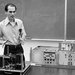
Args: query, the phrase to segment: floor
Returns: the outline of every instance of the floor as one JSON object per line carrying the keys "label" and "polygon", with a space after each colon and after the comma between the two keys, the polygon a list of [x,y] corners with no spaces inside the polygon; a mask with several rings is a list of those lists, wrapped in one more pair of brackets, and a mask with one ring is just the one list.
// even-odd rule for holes
{"label": "floor", "polygon": [[31,69],[24,75],[75,75],[75,70],[69,69],[60,69],[47,67],[36,66],[32,66]]}

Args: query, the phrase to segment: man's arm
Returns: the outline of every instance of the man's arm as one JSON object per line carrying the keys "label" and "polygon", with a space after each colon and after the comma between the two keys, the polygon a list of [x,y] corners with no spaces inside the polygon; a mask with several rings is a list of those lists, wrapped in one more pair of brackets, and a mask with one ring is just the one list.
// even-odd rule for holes
{"label": "man's arm", "polygon": [[21,27],[22,31],[21,32],[22,37],[20,38],[21,42],[21,43],[25,43],[24,42],[26,39],[26,34],[25,29],[22,21]]}
{"label": "man's arm", "polygon": [[2,24],[0,22],[0,39],[2,39],[3,38],[2,27],[1,28]]}

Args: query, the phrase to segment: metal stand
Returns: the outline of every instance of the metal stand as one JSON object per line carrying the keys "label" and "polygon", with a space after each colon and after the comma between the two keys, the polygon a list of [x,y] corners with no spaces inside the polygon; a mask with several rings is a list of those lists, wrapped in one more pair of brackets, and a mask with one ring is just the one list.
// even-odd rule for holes
{"label": "metal stand", "polygon": [[[3,65],[4,66],[0,67],[0,71],[7,72],[5,73],[10,73],[11,71],[11,73],[15,72],[21,74],[19,75],[23,75],[24,70],[25,72],[24,64],[25,64],[23,60],[23,54],[18,54],[14,55],[9,53],[9,45],[7,48],[8,52],[7,50],[7,55],[2,55],[0,56],[2,59],[2,61],[0,63],[3,63]],[[13,61],[13,60],[15,60],[14,64]],[[7,61],[7,65],[6,63]],[[13,65],[14,65],[14,66],[13,67]],[[15,68],[14,69],[14,67],[15,67]]]}

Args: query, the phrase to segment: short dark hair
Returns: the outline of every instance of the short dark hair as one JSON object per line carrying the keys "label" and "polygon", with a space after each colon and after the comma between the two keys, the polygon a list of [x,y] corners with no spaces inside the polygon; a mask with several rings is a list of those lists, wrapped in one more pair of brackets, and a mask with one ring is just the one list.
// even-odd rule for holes
{"label": "short dark hair", "polygon": [[17,9],[16,5],[12,4],[13,3],[9,3],[5,5],[5,9],[6,13],[8,10],[8,6],[16,7],[15,8],[15,12]]}

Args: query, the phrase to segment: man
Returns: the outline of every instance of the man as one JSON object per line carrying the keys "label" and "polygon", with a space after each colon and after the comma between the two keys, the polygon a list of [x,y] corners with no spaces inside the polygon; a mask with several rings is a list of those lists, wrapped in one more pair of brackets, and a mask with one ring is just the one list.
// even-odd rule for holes
{"label": "man", "polygon": [[11,3],[8,3],[5,7],[5,13],[7,16],[5,20],[4,18],[4,20],[0,22],[0,37],[2,37],[6,42],[5,41],[4,55],[8,55],[12,54],[16,55],[17,54],[23,54],[23,56],[24,67],[25,67],[25,63],[24,54],[22,53],[24,53],[22,46],[21,47],[22,44],[25,40],[26,33],[24,29],[23,22],[19,19],[15,18],[16,11],[17,9],[15,5]]}

